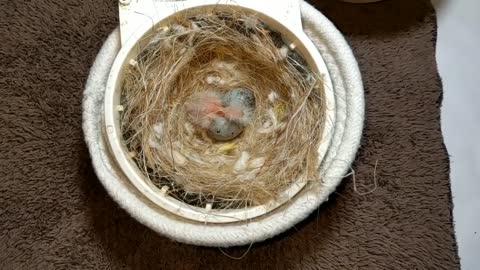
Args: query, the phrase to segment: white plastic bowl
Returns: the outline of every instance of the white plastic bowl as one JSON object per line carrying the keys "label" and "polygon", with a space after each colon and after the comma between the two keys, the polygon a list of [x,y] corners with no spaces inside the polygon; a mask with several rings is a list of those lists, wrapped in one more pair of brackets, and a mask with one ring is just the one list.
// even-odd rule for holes
{"label": "white plastic bowl", "polygon": [[168,190],[164,188],[160,189],[147,180],[129,155],[123,140],[120,125],[120,114],[119,110],[123,73],[127,70],[130,60],[135,58],[139,52],[137,46],[157,28],[169,24],[174,21],[176,16],[184,16],[207,12],[240,10],[246,14],[253,14],[276,31],[280,32],[283,36],[303,57],[313,71],[323,76],[326,104],[327,108],[325,117],[326,121],[320,145],[318,149],[319,164],[326,154],[332,137],[335,120],[335,99],[331,79],[324,61],[315,46],[306,34],[263,13],[243,6],[218,4],[214,5],[199,4],[171,15],[159,16],[157,21],[147,23],[140,26],[123,45],[115,60],[109,75],[105,94],[104,119],[107,143],[114,158],[122,171],[136,188],[145,196],[155,204],[170,212],[187,219],[205,223],[228,223],[248,220],[266,214],[284,204],[288,202],[308,184],[304,181],[298,181],[294,183],[276,200],[260,206],[242,209],[212,209],[210,204],[205,209],[187,204],[168,195]]}

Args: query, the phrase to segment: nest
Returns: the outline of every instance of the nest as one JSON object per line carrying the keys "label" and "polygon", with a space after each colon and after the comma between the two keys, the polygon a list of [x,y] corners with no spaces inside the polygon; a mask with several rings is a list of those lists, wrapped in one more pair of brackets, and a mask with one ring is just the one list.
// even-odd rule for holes
{"label": "nest", "polygon": [[[191,205],[204,207],[208,203],[213,203],[213,208],[239,208],[260,205],[279,199],[279,195],[295,181],[317,181],[319,177],[317,171],[319,163],[317,152],[324,126],[325,105],[322,80],[310,70],[302,57],[291,48],[281,35],[253,16],[235,12],[229,13],[223,12],[178,18],[173,22],[158,29],[141,42],[139,55],[131,61],[124,77],[121,100],[124,110],[121,116],[121,127],[126,146],[146,179],[159,188],[167,186],[170,195]],[[204,128],[195,124],[188,115],[186,105],[194,95],[211,91],[223,93],[235,88],[249,89],[255,96],[255,107],[248,125],[238,137],[228,142],[217,142],[209,136]]]}

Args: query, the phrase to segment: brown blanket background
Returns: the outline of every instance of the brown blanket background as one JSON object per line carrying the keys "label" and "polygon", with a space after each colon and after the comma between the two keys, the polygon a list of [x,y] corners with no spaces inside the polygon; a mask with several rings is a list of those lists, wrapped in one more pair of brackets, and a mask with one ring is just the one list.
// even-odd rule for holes
{"label": "brown blanket background", "polygon": [[[177,243],[158,235],[137,222],[112,201],[94,174],[81,130],[82,93],[90,67],[105,38],[117,24],[117,1],[84,0],[80,1],[54,0],[34,1],[0,0],[0,269],[319,269],[459,269],[459,262],[452,224],[452,206],[449,182],[449,161],[442,137],[439,120],[442,91],[435,60],[436,20],[434,11],[428,0],[392,0],[375,4],[355,5],[328,0],[311,1],[331,19],[346,36],[358,60],[365,84],[366,104],[366,122],[363,141],[354,166],[359,192],[372,189],[374,166],[378,161],[376,173],[378,188],[367,196],[355,193],[352,178],[346,178],[330,200],[303,222],[282,235],[263,243],[255,244],[241,261],[230,259],[218,249],[189,246]],[[247,247],[222,250],[232,256],[241,257]]]}

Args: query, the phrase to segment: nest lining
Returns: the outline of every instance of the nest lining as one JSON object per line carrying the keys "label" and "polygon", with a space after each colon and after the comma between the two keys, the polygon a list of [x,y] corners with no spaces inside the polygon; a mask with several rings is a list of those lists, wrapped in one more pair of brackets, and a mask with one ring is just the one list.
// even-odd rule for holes
{"label": "nest lining", "polygon": [[[140,54],[130,61],[122,86],[122,103],[124,110],[121,116],[121,127],[126,146],[146,179],[159,188],[167,186],[170,195],[191,205],[203,207],[208,203],[213,203],[213,208],[240,208],[259,205],[278,199],[280,194],[294,182],[300,180],[317,181],[319,177],[317,171],[319,163],[317,152],[325,122],[325,103],[321,77],[310,70],[301,56],[290,48],[280,35],[253,16],[237,12],[223,12],[178,18],[175,22],[160,28],[140,43]],[[209,137],[205,129],[195,123],[189,116],[185,107],[195,95],[212,91],[223,93],[235,88],[245,88],[253,92],[256,102],[251,121],[240,136],[228,142],[218,142]]]}

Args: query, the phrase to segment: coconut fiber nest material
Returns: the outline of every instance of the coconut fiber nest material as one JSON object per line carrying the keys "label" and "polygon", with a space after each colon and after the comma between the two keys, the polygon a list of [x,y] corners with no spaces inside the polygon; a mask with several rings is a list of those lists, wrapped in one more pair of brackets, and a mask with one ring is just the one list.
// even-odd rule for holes
{"label": "coconut fiber nest material", "polygon": [[[449,162],[440,129],[441,84],[435,62],[436,20],[433,8],[428,0],[385,1],[377,4],[355,5],[332,1],[310,1],[334,22],[346,36],[358,60],[364,81],[366,94],[366,122],[362,146],[354,165],[356,186],[351,176],[346,178],[329,201],[304,222],[277,238],[252,246],[241,260],[234,260],[225,255],[241,257],[249,247],[225,249],[196,247],[175,243],[154,233],[131,218],[110,199],[93,172],[81,130],[82,94],[89,69],[104,40],[118,23],[116,1],[45,1],[3,1],[0,11],[0,146],[2,150],[0,165],[0,269],[203,269],[449,269],[459,269],[459,264],[451,214],[452,207],[449,180]],[[373,190],[374,171],[378,186]]]}
{"label": "coconut fiber nest material", "polygon": [[[325,83],[320,75],[310,71],[305,60],[284,42],[280,33],[273,31],[258,19],[241,12],[229,12],[180,16],[175,23],[162,27],[146,38],[145,45],[138,45],[139,54],[129,64],[122,83],[122,101],[121,126],[123,138],[130,154],[147,181],[161,189],[167,186],[169,195],[188,204],[203,207],[210,201],[214,209],[228,209],[262,205],[279,199],[281,193],[295,181],[319,181],[318,169],[319,165],[318,148],[321,142],[327,107],[324,95]],[[96,70],[92,69],[91,73],[100,74]]]}

